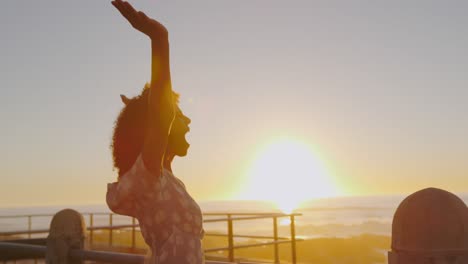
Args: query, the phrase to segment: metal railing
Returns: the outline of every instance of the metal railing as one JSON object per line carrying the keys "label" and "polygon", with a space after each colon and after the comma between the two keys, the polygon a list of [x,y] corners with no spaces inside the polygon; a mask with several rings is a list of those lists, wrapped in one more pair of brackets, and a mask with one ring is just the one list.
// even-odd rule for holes
{"label": "metal railing", "polygon": [[[210,219],[203,221],[206,223],[223,221],[227,222],[227,234],[222,234],[210,233],[204,234],[210,236],[224,236],[228,238],[228,247],[205,249],[206,252],[228,251],[228,261],[235,261],[235,254],[234,256],[235,249],[239,249],[255,247],[262,247],[268,245],[274,245],[274,263],[279,263],[279,244],[287,243],[291,243],[291,255],[292,263],[297,263],[296,246],[296,242],[302,240],[296,238],[295,229],[295,217],[302,214],[289,214],[267,213],[206,213],[205,216],[227,216],[223,218]],[[273,236],[242,235],[238,235],[234,234],[234,221],[258,220],[259,219],[273,219]],[[278,236],[278,218],[288,217],[290,220],[290,238]],[[270,239],[273,241],[259,243],[238,245],[234,245],[234,238],[243,238],[266,239]]]}
{"label": "metal railing", "polygon": [[[263,213],[205,213],[204,216],[216,217],[202,221],[206,224],[211,223],[226,222],[227,233],[205,233],[205,236],[227,237],[227,247],[206,248],[204,253],[221,252],[227,252],[227,258],[224,260],[232,262],[236,261],[235,250],[240,249],[273,245],[274,251],[273,259],[275,263],[280,263],[279,252],[279,244],[291,243],[291,259],[292,263],[297,263],[296,246],[297,242],[302,240],[296,238],[295,229],[295,217],[302,214]],[[114,222],[114,213],[83,213],[82,215],[88,220],[89,224],[87,228],[88,232],[88,239],[91,249],[95,244],[95,232],[98,230],[108,230],[108,242],[107,246],[114,247],[114,230],[131,229],[131,241],[129,247],[136,250],[137,246],[136,240],[137,235],[141,235],[138,224],[136,224],[135,218],[131,218],[131,224],[122,224],[116,225]],[[260,219],[272,219],[271,223],[273,227],[272,236],[248,235],[234,233],[234,223],[239,221],[258,220]],[[7,218],[25,218],[27,221],[27,230],[0,232],[0,240],[10,237],[21,235],[26,235],[30,239],[32,235],[41,234],[46,234],[50,231],[47,229],[33,229],[33,219],[39,217],[51,217],[54,215],[42,214],[34,215],[20,215],[0,216],[0,220]],[[279,236],[278,227],[278,222],[280,218],[289,218],[290,233],[290,237]],[[246,238],[268,240],[267,242],[235,244],[235,238]],[[108,221],[108,225],[100,226],[95,225],[95,216],[107,216]],[[207,257],[220,258],[212,256],[207,254]]]}
{"label": "metal railing", "polygon": [[[77,249],[71,249],[68,254],[69,258],[75,261],[87,261],[87,260],[99,262],[124,264],[143,264],[145,261],[145,256],[141,255],[121,253],[100,251]],[[46,255],[48,250],[46,246],[38,245],[34,245],[22,243],[0,242],[0,260],[15,260],[33,258],[44,258]],[[206,261],[206,264],[229,264],[228,262],[212,261]]]}

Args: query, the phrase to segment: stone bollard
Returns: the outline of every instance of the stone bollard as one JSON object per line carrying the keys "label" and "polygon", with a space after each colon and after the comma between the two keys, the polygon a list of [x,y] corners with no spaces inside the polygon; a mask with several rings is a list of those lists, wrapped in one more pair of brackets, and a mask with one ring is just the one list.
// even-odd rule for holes
{"label": "stone bollard", "polygon": [[394,216],[392,227],[392,248],[388,255],[388,264],[464,264],[468,263],[468,209],[464,202],[457,196],[449,192],[434,188],[428,188],[417,192],[407,197],[399,206]]}
{"label": "stone bollard", "polygon": [[80,260],[73,260],[69,258],[69,253],[71,249],[83,249],[84,245],[86,228],[84,219],[82,215],[76,211],[71,209],[64,209],[55,214],[51,222],[47,241],[46,264],[81,264],[84,262]]}

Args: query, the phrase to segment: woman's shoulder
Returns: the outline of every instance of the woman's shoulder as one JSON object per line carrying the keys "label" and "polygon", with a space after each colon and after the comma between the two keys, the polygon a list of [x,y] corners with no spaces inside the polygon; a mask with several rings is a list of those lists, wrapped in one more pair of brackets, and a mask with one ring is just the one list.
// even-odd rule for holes
{"label": "woman's shoulder", "polygon": [[119,178],[119,183],[130,186],[132,190],[140,193],[150,191],[163,185],[166,180],[166,176],[163,170],[160,175],[156,175],[151,171],[147,167],[141,153],[136,159],[133,165],[130,170],[125,173]]}
{"label": "woman's shoulder", "polygon": [[149,170],[143,158],[143,155],[140,153],[136,159],[133,165],[130,170],[126,173],[123,175],[130,178],[147,179],[155,179],[160,178],[163,174],[161,171],[161,175],[157,175]]}

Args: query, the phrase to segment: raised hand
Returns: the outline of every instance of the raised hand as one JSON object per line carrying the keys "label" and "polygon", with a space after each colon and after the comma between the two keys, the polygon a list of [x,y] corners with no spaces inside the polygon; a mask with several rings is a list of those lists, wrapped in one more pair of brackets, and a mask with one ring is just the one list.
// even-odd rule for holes
{"label": "raised hand", "polygon": [[166,28],[162,24],[155,20],[150,18],[144,13],[140,11],[136,11],[128,2],[120,0],[116,0],[111,2],[129,22],[135,29],[143,33],[149,37],[153,40],[159,41],[168,39],[168,32]]}

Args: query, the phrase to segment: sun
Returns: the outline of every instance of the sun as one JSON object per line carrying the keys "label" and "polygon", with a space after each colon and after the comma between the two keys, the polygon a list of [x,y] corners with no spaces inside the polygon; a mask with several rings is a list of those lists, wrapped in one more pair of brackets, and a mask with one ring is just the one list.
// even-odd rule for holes
{"label": "sun", "polygon": [[325,167],[319,158],[315,155],[307,144],[298,140],[288,139],[280,139],[270,144],[261,151],[248,171],[246,188],[243,196],[248,199],[272,201],[277,205],[280,210],[286,213],[290,213],[299,206],[303,202],[311,199],[335,196],[337,194]]}

